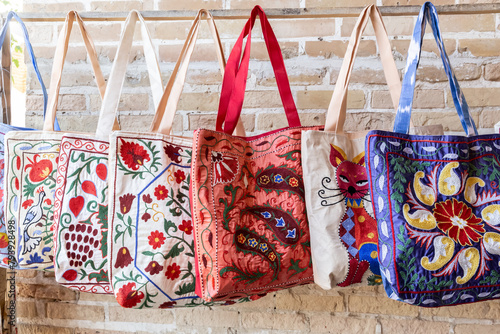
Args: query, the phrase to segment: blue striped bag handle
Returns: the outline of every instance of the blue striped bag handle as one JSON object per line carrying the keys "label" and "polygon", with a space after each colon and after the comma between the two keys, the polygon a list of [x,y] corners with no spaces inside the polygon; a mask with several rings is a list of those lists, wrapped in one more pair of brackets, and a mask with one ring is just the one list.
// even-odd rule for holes
{"label": "blue striped bag handle", "polygon": [[[1,30],[0,35],[0,46],[3,45],[4,40],[6,36],[7,29],[12,18],[16,20],[22,28],[24,37],[25,45],[32,62],[32,64],[39,82],[41,86],[43,94],[43,113],[44,119],[46,114],[47,102],[48,98],[46,88],[44,84],[39,70],[34,52],[31,44],[29,38],[28,32],[23,22],[19,16],[14,12],[10,11],[7,16],[6,20]],[[59,125],[57,119],[55,121],[54,128],[58,131],[60,130]]]}
{"label": "blue striped bag handle", "polygon": [[423,37],[427,21],[429,21],[436,41],[446,74],[448,78],[455,107],[467,136],[478,134],[475,124],[470,115],[467,103],[451,67],[449,59],[445,49],[440,30],[438,17],[436,9],[431,2],[426,2],[422,7],[417,20],[408,52],[405,75],[403,81],[401,95],[394,125],[394,132],[407,134],[409,131],[410,121],[416,76],[416,70],[419,63]]}

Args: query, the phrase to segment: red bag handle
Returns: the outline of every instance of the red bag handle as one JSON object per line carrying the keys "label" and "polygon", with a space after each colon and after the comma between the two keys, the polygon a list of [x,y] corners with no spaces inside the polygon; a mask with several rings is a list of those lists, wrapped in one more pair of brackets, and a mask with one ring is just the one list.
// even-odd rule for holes
{"label": "red bag handle", "polygon": [[[275,35],[267,18],[262,8],[257,5],[252,11],[251,15],[233,48],[227,62],[226,69],[223,81],[216,125],[217,131],[223,131],[228,134],[234,133],[233,132],[241,113],[246,86],[249,64],[251,44],[251,32],[258,14],[260,18],[261,25],[264,38],[276,79],[280,95],[286,114],[289,126],[294,127],[301,126],[300,121],[291,91],[280,47]],[[244,38],[248,35],[244,51],[241,57]]]}

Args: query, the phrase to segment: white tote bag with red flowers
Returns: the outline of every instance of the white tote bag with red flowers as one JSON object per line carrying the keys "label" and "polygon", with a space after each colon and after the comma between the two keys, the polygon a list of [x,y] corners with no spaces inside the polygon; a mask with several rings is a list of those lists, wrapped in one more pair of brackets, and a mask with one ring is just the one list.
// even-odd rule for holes
{"label": "white tote bag with red flowers", "polygon": [[16,255],[19,267],[27,269],[45,269],[49,270],[53,268],[53,214],[56,183],[57,164],[63,132],[54,132],[54,124],[63,67],[68,48],[73,22],[76,18],[93,69],[100,94],[104,95],[106,85],[98,61],[94,45],[87,32],[84,23],[76,12],[72,11],[67,14],[66,21],[60,34],[54,58],[52,70],[49,100],[43,131],[10,131],[5,137],[5,194],[6,198],[5,213],[8,223],[16,232],[15,243]]}
{"label": "white tote bag with red flowers", "polygon": [[[113,133],[110,138],[109,169],[110,178],[109,187],[110,204],[109,209],[109,228],[110,278],[118,304],[128,308],[155,308],[192,307],[200,305],[214,305],[203,300],[195,295],[195,266],[193,230],[189,194],[189,189],[192,139],[170,135],[173,120],[186,75],[190,58],[194,48],[202,15],[206,14],[212,34],[217,44],[217,53],[222,70],[225,64],[222,48],[213,19],[208,11],[202,9],[196,17],[158,108],[149,133],[143,133],[119,131]],[[99,124],[104,129],[109,128],[113,115],[109,115],[108,120]]]}
{"label": "white tote bag with red flowers", "polygon": [[[101,140],[92,135],[74,134],[65,134],[61,140],[54,210],[55,228],[54,251],[54,269],[57,282],[69,288],[85,292],[112,294],[108,271],[108,166],[108,152],[109,144],[107,139]],[[137,11],[131,11],[127,18],[108,83],[108,88],[103,99],[101,114],[106,113],[114,114],[120,95],[118,87],[122,87],[131,48],[136,22],[140,22],[145,56],[150,79],[155,106],[158,104],[163,92],[161,74],[150,36],[145,21]]]}

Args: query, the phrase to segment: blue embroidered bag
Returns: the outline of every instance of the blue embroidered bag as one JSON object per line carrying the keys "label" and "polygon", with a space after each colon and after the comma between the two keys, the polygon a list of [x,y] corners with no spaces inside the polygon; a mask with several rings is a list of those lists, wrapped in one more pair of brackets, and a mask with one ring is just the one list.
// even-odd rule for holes
{"label": "blue embroidered bag", "polygon": [[[18,127],[8,124],[0,123],[0,267],[8,268],[11,266],[17,268],[18,270],[14,252],[12,248],[14,242],[13,237],[14,235],[12,231],[9,240],[9,231],[7,231],[4,212],[4,203],[3,199],[4,191],[4,137],[7,132],[14,131],[24,131],[35,130],[30,128]],[[3,45],[11,19],[15,19],[19,24],[22,29],[25,43],[25,48],[31,59],[33,67],[42,90],[43,94],[43,106],[44,110],[43,114],[45,117],[45,113],[47,104],[47,92],[37,65],[36,59],[30,42],[27,30],[24,24],[17,14],[13,12],[9,12],[5,22],[0,32],[0,46]],[[59,130],[59,126],[56,119],[55,124],[56,130]],[[11,243],[11,249],[12,251],[9,257],[9,243]],[[20,204],[17,202],[16,206]]]}
{"label": "blue embroidered bag", "polygon": [[[367,135],[366,148],[370,190],[374,213],[378,226],[378,256],[385,290],[391,298],[415,305],[427,307],[444,306],[500,298],[500,134],[478,136],[466,102],[451,68],[440,34],[436,9],[430,2],[426,2],[421,9],[410,45],[402,91],[393,132],[372,131]],[[416,72],[426,21],[430,22],[450,84],[454,103],[467,137],[459,136],[418,136],[408,135]]]}

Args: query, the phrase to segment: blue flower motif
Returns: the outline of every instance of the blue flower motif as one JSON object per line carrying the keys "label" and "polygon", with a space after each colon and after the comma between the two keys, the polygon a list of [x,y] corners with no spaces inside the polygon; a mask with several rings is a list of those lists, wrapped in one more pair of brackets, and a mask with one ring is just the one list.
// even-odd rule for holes
{"label": "blue flower motif", "polygon": [[275,183],[280,183],[284,181],[284,180],[280,174],[276,174],[278,175],[275,175],[274,180]]}
{"label": "blue flower motif", "polygon": [[266,211],[267,212],[262,212],[261,214],[263,217],[267,219],[271,217],[271,214],[270,213]]}
{"label": "blue flower motif", "polygon": [[296,230],[295,228],[292,230],[287,230],[288,234],[287,234],[286,238],[292,238],[292,239],[296,237]]}
{"label": "blue flower motif", "polygon": [[283,217],[279,218],[276,218],[277,223],[276,226],[277,227],[283,227],[285,226],[285,222],[283,218]]}
{"label": "blue flower motif", "polygon": [[262,252],[266,252],[268,249],[268,248],[267,244],[263,243],[261,243],[259,244],[259,248]]}
{"label": "blue flower motif", "polygon": [[34,254],[30,254],[30,259],[25,263],[29,264],[38,263],[43,263],[43,259],[35,252]]}
{"label": "blue flower motif", "polygon": [[250,238],[249,240],[248,238],[248,243],[251,247],[255,248],[258,244],[258,243],[255,238]]}

